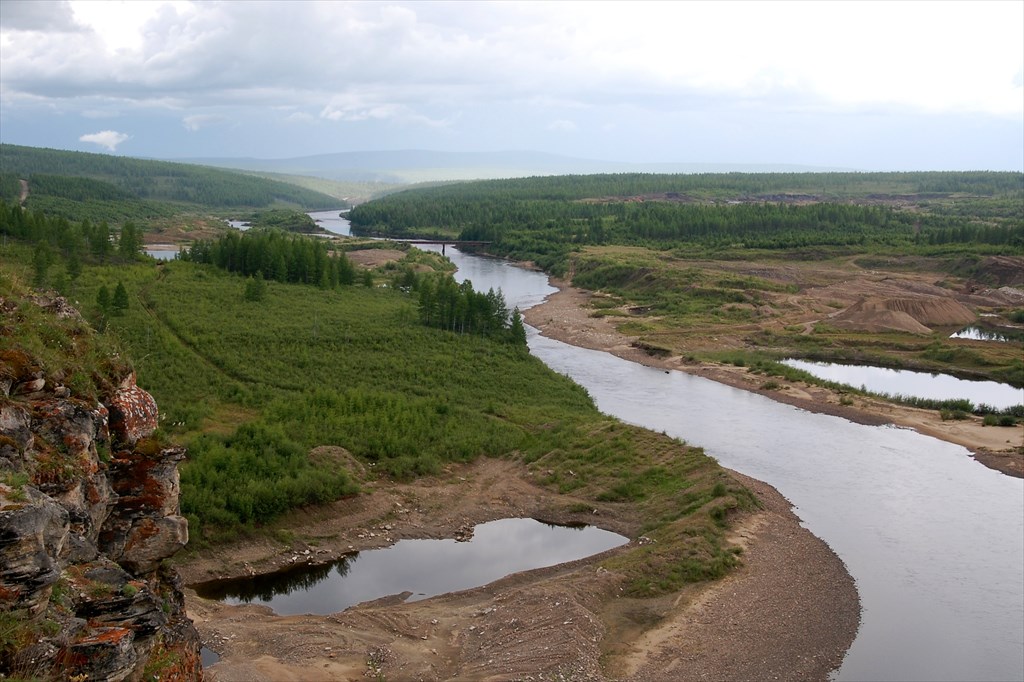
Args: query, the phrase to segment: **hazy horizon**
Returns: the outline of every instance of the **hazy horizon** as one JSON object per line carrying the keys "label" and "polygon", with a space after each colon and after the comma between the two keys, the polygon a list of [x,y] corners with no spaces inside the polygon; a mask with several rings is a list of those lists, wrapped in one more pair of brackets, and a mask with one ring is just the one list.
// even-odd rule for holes
{"label": "hazy horizon", "polygon": [[161,159],[244,158],[275,160],[334,153],[419,150],[456,153],[535,152],[616,163],[797,166],[871,171],[1024,169],[1024,2],[464,2],[190,2],[186,0],[107,2],[1,0],[0,5],[0,142]]}

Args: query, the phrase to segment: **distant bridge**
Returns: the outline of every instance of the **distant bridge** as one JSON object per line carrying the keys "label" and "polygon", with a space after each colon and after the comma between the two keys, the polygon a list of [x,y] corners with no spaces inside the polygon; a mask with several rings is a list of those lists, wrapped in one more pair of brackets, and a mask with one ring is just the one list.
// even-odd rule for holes
{"label": "distant bridge", "polygon": [[398,240],[393,240],[409,244],[439,244],[443,246],[450,245],[457,247],[462,246],[482,246],[491,244],[491,241],[448,240],[442,239],[402,239]]}

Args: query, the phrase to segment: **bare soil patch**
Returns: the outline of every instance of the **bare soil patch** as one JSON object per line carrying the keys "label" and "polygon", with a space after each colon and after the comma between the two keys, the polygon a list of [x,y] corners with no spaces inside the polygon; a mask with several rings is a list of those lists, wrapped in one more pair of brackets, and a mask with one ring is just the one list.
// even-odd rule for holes
{"label": "bare soil patch", "polygon": [[[737,518],[732,541],[744,547],[743,567],[721,582],[692,585],[677,595],[648,600],[621,598],[622,578],[601,566],[601,560],[634,545],[568,564],[515,574],[490,585],[406,604],[397,598],[376,600],[332,615],[277,616],[264,606],[231,606],[198,598],[192,590],[186,590],[188,610],[206,645],[222,656],[208,671],[215,681],[358,680],[377,677],[390,680],[603,680],[756,679],[768,671],[783,671],[789,679],[823,680],[840,663],[855,634],[859,616],[858,594],[841,561],[798,523],[785,499],[769,486],[737,475],[762,501],[765,509]],[[451,537],[462,527],[498,518],[531,517],[553,522],[586,522],[636,538],[638,522],[628,505],[604,504],[586,513],[569,512],[575,500],[540,488],[520,463],[483,459],[471,465],[453,466],[443,476],[406,484],[372,483],[367,493],[306,514],[296,514],[282,526],[296,535],[291,543],[239,541],[236,545],[192,556],[178,567],[186,582],[269,571],[299,561],[327,561],[349,551],[384,546],[401,538]]]}
{"label": "bare soil patch", "polygon": [[389,262],[399,261],[406,255],[403,251],[395,249],[360,249],[360,250],[347,251],[346,255],[353,263],[366,268],[374,268],[379,267]]}

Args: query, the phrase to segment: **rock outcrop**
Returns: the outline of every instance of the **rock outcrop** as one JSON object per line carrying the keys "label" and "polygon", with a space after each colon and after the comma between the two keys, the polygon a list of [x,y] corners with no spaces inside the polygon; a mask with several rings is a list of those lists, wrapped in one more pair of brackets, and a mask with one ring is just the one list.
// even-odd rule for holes
{"label": "rock outcrop", "polygon": [[[164,561],[187,543],[187,522],[179,515],[177,463],[185,456],[182,448],[165,446],[153,439],[158,415],[155,400],[135,383],[134,374],[110,378],[111,395],[96,399],[76,394],[22,350],[5,343],[0,328],[0,631],[0,677],[106,680],[202,680],[199,636],[185,614],[179,579]],[[56,317],[72,315],[65,304],[46,308]]]}

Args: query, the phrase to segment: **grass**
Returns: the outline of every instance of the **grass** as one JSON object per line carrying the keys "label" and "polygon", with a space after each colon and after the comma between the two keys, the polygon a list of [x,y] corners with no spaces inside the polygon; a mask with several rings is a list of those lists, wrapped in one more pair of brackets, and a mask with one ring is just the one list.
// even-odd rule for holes
{"label": "grass", "polygon": [[[87,317],[97,318],[96,291],[124,281],[131,302],[123,315],[108,318],[104,340],[132,361],[140,385],[153,393],[161,408],[161,437],[188,446],[188,460],[181,465],[182,510],[189,517],[191,536],[198,546],[256,532],[296,506],[317,505],[356,492],[364,474],[350,473],[343,460],[327,467],[307,454],[318,445],[340,446],[363,464],[373,464],[369,476],[403,479],[440,473],[447,462],[466,462],[482,456],[520,458],[535,471],[535,478],[582,509],[611,503],[640,518],[645,532],[660,533],[663,541],[619,566],[637,586],[656,583],[666,590],[685,577],[711,577],[736,561],[725,547],[725,527],[732,511],[756,507],[754,499],[700,450],[600,414],[585,390],[509,344],[427,328],[418,323],[414,299],[396,289],[355,286],[332,289],[271,283],[262,302],[245,301],[245,280],[210,267],[178,262],[87,267],[76,284],[76,295]],[[690,568],[673,568],[667,581],[647,575],[651,567],[673,566],[684,560]],[[633,592],[649,594],[650,587],[637,587]],[[412,255],[420,265],[434,262]]]}

